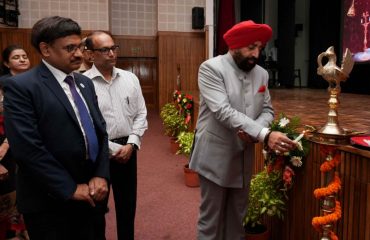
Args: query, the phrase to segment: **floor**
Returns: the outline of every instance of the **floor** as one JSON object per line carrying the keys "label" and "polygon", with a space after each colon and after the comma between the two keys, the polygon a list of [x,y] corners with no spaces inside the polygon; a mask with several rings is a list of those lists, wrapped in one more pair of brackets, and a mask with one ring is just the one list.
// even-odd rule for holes
{"label": "floor", "polygon": [[[276,115],[282,112],[290,116],[300,116],[302,124],[312,125],[318,127],[325,125],[329,110],[328,102],[329,98],[329,93],[324,89],[304,89],[295,88],[293,89],[272,89],[271,92],[272,100]],[[339,96],[339,105],[338,109],[339,123],[342,128],[354,131],[365,131],[370,132],[370,95],[365,95],[342,93]]]}
{"label": "floor", "polygon": [[[143,144],[138,156],[138,200],[135,235],[135,240],[191,240],[196,238],[196,224],[200,197],[198,188],[188,188],[184,184],[182,167],[188,161],[185,157],[171,154],[170,149],[169,138],[164,136],[162,126],[157,113],[151,111],[148,116],[149,128],[144,137]],[[290,116],[296,115],[300,117],[303,124],[313,125],[318,127],[323,126],[326,122],[329,109],[327,103],[329,96],[326,90],[298,89],[273,89],[271,92],[273,105],[277,115],[282,112]],[[343,94],[339,96],[340,103],[339,110],[339,122],[342,127],[353,130],[370,132],[370,95]],[[110,211],[107,215],[107,240],[114,240],[116,235],[114,215],[114,204],[110,197]]]}
{"label": "floor", "polygon": [[[138,197],[136,219],[135,240],[190,240],[196,238],[196,226],[200,196],[199,192],[199,188],[189,188],[184,185],[183,167],[188,161],[186,157],[171,153],[169,137],[165,136],[158,114],[152,111],[148,115],[149,130],[145,134],[141,148],[138,154]],[[110,212],[106,216],[107,222],[106,235],[108,240],[116,240],[116,230],[113,199],[111,195],[109,203]]]}

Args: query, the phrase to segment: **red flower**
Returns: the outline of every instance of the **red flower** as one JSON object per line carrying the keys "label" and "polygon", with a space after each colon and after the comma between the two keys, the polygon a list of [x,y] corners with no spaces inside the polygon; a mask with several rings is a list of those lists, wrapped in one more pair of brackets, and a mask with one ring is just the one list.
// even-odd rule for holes
{"label": "red flower", "polygon": [[273,166],[270,164],[268,164],[267,167],[267,173],[270,174],[273,170]]}
{"label": "red flower", "polygon": [[191,118],[191,117],[190,113],[188,113],[185,119],[185,124],[188,124],[190,122]]}
{"label": "red flower", "polygon": [[292,177],[295,175],[293,170],[290,167],[286,166],[283,173],[283,179],[286,186],[290,186],[292,183]]}
{"label": "red flower", "polygon": [[262,93],[266,91],[266,87],[267,86],[263,85],[259,88],[258,93]]}
{"label": "red flower", "polygon": [[193,100],[193,96],[188,94],[186,94],[185,97],[186,98],[190,100],[190,101]]}
{"label": "red flower", "polygon": [[278,156],[276,160],[277,161],[275,161],[273,166],[274,170],[278,170],[282,169],[284,162],[284,157],[280,156]]}
{"label": "red flower", "polygon": [[192,104],[189,103],[186,105],[186,109],[191,109],[192,108]]}

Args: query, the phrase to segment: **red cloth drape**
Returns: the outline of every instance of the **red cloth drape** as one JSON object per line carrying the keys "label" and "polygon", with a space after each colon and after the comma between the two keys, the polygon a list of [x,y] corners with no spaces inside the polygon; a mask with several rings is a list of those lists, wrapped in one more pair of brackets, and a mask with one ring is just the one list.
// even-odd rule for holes
{"label": "red cloth drape", "polygon": [[235,0],[220,0],[219,5],[218,15],[217,32],[217,51],[216,51],[218,55],[223,54],[224,54],[228,51],[228,47],[225,42],[223,38],[224,33],[232,27],[235,23],[234,1]]}

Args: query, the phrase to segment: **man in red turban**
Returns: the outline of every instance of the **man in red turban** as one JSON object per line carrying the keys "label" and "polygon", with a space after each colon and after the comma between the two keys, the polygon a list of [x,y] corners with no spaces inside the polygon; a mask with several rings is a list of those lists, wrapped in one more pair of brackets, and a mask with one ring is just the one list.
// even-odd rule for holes
{"label": "man in red turban", "polygon": [[235,25],[225,33],[223,37],[229,48],[230,49],[235,49],[242,48],[254,43],[254,42],[261,41],[264,46],[272,35],[272,30],[270,26],[266,24],[255,24],[252,20],[248,20]]}
{"label": "man in red turban", "polygon": [[267,24],[257,24],[252,21],[245,21],[235,25],[225,33],[224,38],[229,48],[228,53],[208,60],[201,64],[198,76],[198,82],[200,93],[200,105],[195,142],[189,167],[199,173],[201,193],[200,213],[198,223],[198,240],[235,240],[244,239],[243,219],[245,214],[255,153],[254,152],[256,142],[264,142],[278,154],[289,151],[295,147],[295,143],[280,132],[270,132],[268,127],[274,118],[274,114],[268,89],[268,72],[256,63],[263,48],[272,35],[272,29]]}

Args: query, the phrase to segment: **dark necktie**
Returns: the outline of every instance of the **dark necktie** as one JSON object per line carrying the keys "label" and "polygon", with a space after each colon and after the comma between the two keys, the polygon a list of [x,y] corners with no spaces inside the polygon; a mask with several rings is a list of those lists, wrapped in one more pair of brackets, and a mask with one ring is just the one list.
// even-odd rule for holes
{"label": "dark necktie", "polygon": [[75,84],[72,76],[67,76],[64,81],[69,85],[74,101],[74,102],[77,107],[80,117],[81,123],[85,133],[87,139],[88,151],[90,159],[94,162],[95,161],[98,154],[99,146],[98,147],[98,142],[95,130],[91,119],[85,104],[78,92],[77,92]]}

